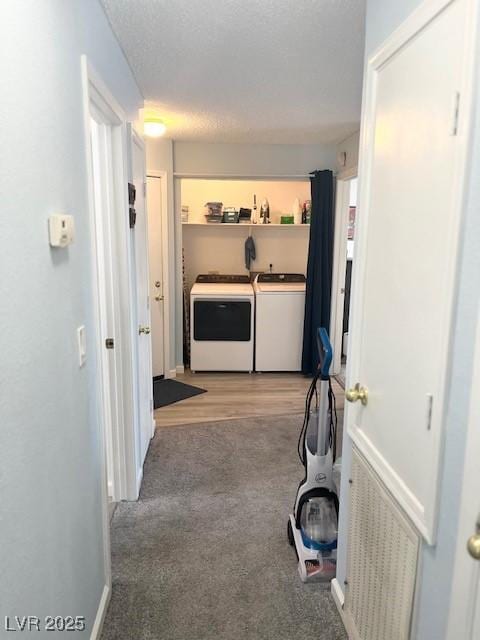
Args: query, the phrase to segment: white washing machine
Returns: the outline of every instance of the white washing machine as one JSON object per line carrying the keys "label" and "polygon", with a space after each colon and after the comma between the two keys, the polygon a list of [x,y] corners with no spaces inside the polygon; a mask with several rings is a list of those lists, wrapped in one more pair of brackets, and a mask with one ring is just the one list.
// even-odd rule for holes
{"label": "white washing machine", "polygon": [[306,282],[304,274],[279,274],[266,273],[258,275],[254,283],[256,314],[255,351],[255,371],[300,371],[302,356]]}
{"label": "white washing machine", "polygon": [[191,371],[253,371],[254,345],[254,314],[255,300],[253,288],[249,276],[207,274],[198,276],[190,294],[191,316]]}

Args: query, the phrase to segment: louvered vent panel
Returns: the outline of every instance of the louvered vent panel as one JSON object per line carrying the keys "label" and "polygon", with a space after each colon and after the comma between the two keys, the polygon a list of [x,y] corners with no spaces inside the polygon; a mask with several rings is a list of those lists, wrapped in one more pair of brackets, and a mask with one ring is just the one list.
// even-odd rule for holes
{"label": "louvered vent panel", "polygon": [[414,595],[419,543],[419,535],[400,510],[377,476],[355,448],[352,463],[348,562],[345,610],[352,638],[356,640],[408,640]]}

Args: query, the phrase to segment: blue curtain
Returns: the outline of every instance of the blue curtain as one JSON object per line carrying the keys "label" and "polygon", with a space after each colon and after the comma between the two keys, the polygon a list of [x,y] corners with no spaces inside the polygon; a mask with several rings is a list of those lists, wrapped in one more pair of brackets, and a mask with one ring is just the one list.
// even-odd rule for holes
{"label": "blue curtain", "polygon": [[302,360],[302,373],[309,376],[316,371],[318,364],[318,352],[316,344],[316,335],[318,327],[325,327],[329,332],[331,297],[331,289],[333,258],[334,217],[333,205],[334,195],[334,184],[333,173],[328,170],[323,171],[316,171],[311,174],[311,195],[312,203],[308,258]]}

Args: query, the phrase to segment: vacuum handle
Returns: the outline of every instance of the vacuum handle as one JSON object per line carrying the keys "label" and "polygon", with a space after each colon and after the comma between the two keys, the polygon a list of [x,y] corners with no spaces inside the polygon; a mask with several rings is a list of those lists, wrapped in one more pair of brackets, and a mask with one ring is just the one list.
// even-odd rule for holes
{"label": "vacuum handle", "polygon": [[317,346],[319,354],[319,368],[322,379],[328,379],[329,375],[329,371],[332,360],[333,353],[331,343],[327,331],[323,326],[317,329]]}

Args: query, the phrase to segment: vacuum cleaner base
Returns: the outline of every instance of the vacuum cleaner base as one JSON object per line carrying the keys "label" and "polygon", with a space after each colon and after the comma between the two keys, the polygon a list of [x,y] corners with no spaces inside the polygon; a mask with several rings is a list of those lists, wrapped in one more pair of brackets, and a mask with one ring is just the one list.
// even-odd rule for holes
{"label": "vacuum cleaner base", "polygon": [[331,551],[327,557],[318,551],[307,548],[304,544],[300,530],[296,528],[294,515],[290,514],[287,527],[287,533],[289,542],[295,549],[298,560],[298,571],[301,581],[305,583],[310,582],[315,582],[324,583],[327,587],[331,580],[335,577],[336,569],[336,550]]}

